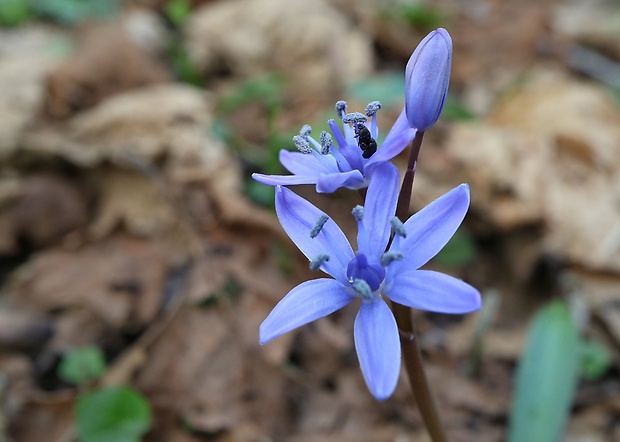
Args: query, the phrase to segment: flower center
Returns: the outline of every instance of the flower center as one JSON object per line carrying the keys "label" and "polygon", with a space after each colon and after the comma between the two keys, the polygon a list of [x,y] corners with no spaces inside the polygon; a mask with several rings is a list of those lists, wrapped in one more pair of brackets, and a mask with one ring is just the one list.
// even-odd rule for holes
{"label": "flower center", "polygon": [[352,282],[358,279],[365,281],[373,292],[379,289],[380,286],[385,277],[385,269],[378,263],[369,263],[367,257],[362,253],[358,253],[349,263],[347,267],[347,277],[350,282]]}

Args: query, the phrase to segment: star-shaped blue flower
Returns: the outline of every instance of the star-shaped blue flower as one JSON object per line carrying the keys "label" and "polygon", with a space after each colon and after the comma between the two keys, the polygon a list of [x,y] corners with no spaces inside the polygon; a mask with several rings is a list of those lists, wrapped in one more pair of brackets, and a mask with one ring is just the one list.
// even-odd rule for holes
{"label": "star-shaped blue flower", "polygon": [[384,163],[400,153],[414,138],[416,131],[410,127],[404,109],[381,145],[375,152],[362,150],[363,142],[359,136],[360,131],[368,130],[368,135],[375,143],[378,137],[377,112],[381,107],[380,102],[372,102],[367,107],[365,113],[346,113],[346,103],[340,100],[336,105],[337,114],[344,124],[342,132],[335,120],[329,120],[328,124],[338,147],[334,146],[332,136],[327,132],[322,132],[318,141],[311,136],[311,128],[307,124],[293,140],[299,152],[281,150],[279,156],[280,163],[294,175],[267,175],[255,173],[251,176],[257,181],[269,185],[284,185],[315,184],[318,193],[331,193],[343,186],[353,190],[367,187],[377,165]]}
{"label": "star-shaped blue flower", "polygon": [[[260,343],[264,344],[293,329],[330,314],[357,299],[361,300],[360,307],[354,326],[354,341],[364,379],[371,393],[379,400],[384,400],[394,392],[400,369],[400,345],[398,329],[392,313],[383,297],[413,308],[444,313],[467,313],[479,309],[481,304],[480,293],[470,285],[456,278],[433,271],[419,269],[441,250],[459,227],[469,207],[469,187],[464,183],[445,194],[411,217],[403,224],[394,216],[397,202],[399,177],[396,167],[389,162],[376,165],[375,176],[369,186],[364,207],[358,206],[352,211],[358,222],[357,253],[353,250],[341,229],[320,210],[288,189],[280,186],[276,186],[276,211],[282,226],[292,240],[310,261],[311,268],[322,270],[334,279],[323,278],[305,282],[292,289],[276,306],[260,326]],[[390,247],[386,252],[392,229],[395,234]]]}

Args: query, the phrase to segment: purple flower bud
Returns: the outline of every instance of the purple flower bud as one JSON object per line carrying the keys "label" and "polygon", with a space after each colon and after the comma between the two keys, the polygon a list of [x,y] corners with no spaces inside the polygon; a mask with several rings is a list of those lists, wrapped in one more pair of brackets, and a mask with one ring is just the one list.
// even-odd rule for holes
{"label": "purple flower bud", "polygon": [[448,32],[444,28],[440,28],[427,35],[417,47],[408,61],[406,68],[405,88],[406,98],[405,109],[407,118],[411,126],[421,132],[431,128],[437,121],[442,111],[447,93],[450,75],[452,56],[452,41]]}

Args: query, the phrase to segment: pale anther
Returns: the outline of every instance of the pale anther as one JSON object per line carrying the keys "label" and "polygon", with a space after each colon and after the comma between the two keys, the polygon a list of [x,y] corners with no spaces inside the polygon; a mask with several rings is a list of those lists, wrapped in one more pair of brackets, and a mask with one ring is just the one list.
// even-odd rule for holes
{"label": "pale anther", "polygon": [[343,119],[346,114],[346,110],[347,106],[346,102],[341,100],[336,103],[335,107],[337,114],[340,119]]}
{"label": "pale anther", "polygon": [[329,261],[329,255],[325,254],[321,254],[316,257],[310,261],[309,268],[314,271],[319,270],[320,268],[325,262]]}
{"label": "pale anther", "polygon": [[293,140],[297,149],[302,153],[305,154],[309,154],[312,152],[312,148],[310,146],[308,141],[303,137],[299,135],[293,136]]}
{"label": "pale anther", "polygon": [[310,125],[306,124],[302,126],[302,127],[300,130],[299,135],[305,139],[311,134],[312,130]]}
{"label": "pale anther", "polygon": [[395,216],[390,219],[390,221],[391,227],[395,234],[400,236],[404,238],[406,238],[406,230],[403,223]]}
{"label": "pale anther", "polygon": [[352,210],[352,214],[356,220],[357,221],[362,221],[364,216],[364,207],[362,206],[358,205]]}
{"label": "pale anther", "polygon": [[361,298],[368,300],[372,299],[372,291],[370,287],[366,281],[362,279],[354,279],[352,283],[352,286],[355,291],[363,297]]}
{"label": "pale anther", "polygon": [[315,225],[312,229],[310,233],[310,238],[315,238],[321,231],[326,222],[330,219],[329,218],[326,214],[322,214],[317,221]]}
{"label": "pale anther", "polygon": [[344,116],[343,119],[343,123],[348,124],[356,123],[360,122],[363,123],[367,121],[367,117],[363,114],[359,112],[352,112],[354,113],[349,113]]}
{"label": "pale anther", "polygon": [[384,267],[388,266],[390,263],[403,259],[404,255],[400,252],[394,251],[388,251],[383,254],[380,259],[380,264]]}
{"label": "pale anther", "polygon": [[319,139],[321,146],[321,154],[326,155],[330,152],[330,148],[333,142],[332,137],[328,132],[324,131],[322,131],[320,135],[320,139]]}
{"label": "pale anther", "polygon": [[365,112],[366,116],[370,117],[374,116],[377,112],[377,111],[381,109],[382,105],[379,101],[371,101],[367,106],[365,110]]}

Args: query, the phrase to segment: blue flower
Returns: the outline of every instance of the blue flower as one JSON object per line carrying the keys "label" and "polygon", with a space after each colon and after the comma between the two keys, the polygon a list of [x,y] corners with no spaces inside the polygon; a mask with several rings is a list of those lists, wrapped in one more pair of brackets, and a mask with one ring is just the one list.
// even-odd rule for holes
{"label": "blue flower", "polygon": [[[288,189],[280,186],[276,186],[276,211],[281,224],[288,235],[309,260],[311,269],[322,270],[334,279],[322,278],[305,282],[292,289],[276,306],[260,326],[260,343],[264,344],[293,329],[330,314],[357,299],[361,300],[360,307],[354,326],[354,341],[364,379],[371,393],[379,400],[387,399],[395,389],[400,369],[400,345],[398,329],[392,313],[382,296],[409,307],[443,313],[466,313],[479,309],[481,304],[480,294],[475,288],[456,278],[429,270],[418,270],[442,249],[460,225],[469,207],[469,187],[463,184],[450,191],[411,217],[403,224],[394,216],[397,202],[399,177],[396,167],[389,162],[376,165],[376,175],[370,183],[364,207],[358,206],[352,211],[358,223],[357,252],[353,250],[344,234],[335,222],[317,208]],[[388,252],[385,252],[393,229],[395,235]]]}
{"label": "blue flower", "polygon": [[442,111],[448,89],[452,58],[452,41],[448,32],[442,27],[428,34],[415,50],[407,63],[405,79],[405,110],[410,126],[422,132],[431,128],[437,121]]}
{"label": "blue flower", "polygon": [[[415,136],[416,130],[411,128],[406,118],[404,109],[380,147],[374,152],[375,147],[368,147],[378,138],[377,113],[381,106],[380,102],[373,102],[368,105],[365,113],[346,113],[346,103],[340,100],[336,105],[337,114],[343,123],[343,132],[333,119],[328,121],[333,137],[327,132],[322,132],[318,141],[311,136],[311,128],[307,124],[293,140],[299,152],[281,150],[279,155],[280,163],[294,175],[267,175],[255,173],[251,176],[257,181],[269,185],[282,185],[315,184],[318,193],[331,193],[343,186],[353,190],[367,187],[376,167],[397,155],[408,145]],[[333,144],[334,137],[338,148]]]}

